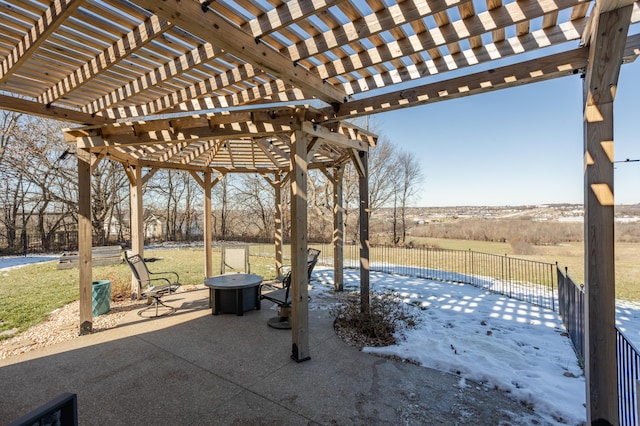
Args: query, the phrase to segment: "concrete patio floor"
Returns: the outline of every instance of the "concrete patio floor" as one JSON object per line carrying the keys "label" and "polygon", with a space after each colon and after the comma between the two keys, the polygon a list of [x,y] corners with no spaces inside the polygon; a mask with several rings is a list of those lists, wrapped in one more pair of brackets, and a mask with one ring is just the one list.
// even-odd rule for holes
{"label": "concrete patio floor", "polygon": [[487,425],[546,424],[544,420],[526,407],[508,398],[500,392],[470,383],[461,387],[459,377],[403,362],[365,354],[343,343],[334,332],[330,315],[325,307],[330,300],[312,300],[309,315],[311,360],[299,364],[291,360],[291,332],[267,328],[266,321],[276,313],[265,300],[261,310],[247,312],[244,316],[228,315],[212,316],[208,304],[208,289],[179,292],[163,299],[166,303],[180,308],[174,315],[151,319],[139,318],[136,310],[130,311],[116,328],[97,333],[0,361],[0,423],[4,425],[64,392],[77,393],[79,425],[281,425],[336,424],[341,425],[408,424]]}

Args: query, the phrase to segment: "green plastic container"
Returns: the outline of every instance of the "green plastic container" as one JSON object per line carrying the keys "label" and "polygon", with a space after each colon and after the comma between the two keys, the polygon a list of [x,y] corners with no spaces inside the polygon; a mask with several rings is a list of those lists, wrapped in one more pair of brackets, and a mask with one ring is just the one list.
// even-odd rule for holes
{"label": "green plastic container", "polygon": [[97,281],[92,281],[92,316],[96,317],[97,316],[107,313],[110,309],[111,291],[111,281],[107,280],[101,280]]}

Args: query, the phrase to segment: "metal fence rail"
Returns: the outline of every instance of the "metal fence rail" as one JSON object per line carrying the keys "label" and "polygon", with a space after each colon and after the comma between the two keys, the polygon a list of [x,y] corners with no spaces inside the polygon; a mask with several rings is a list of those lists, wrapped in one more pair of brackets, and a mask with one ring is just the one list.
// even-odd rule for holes
{"label": "metal fence rail", "polygon": [[[640,377],[640,352],[616,326],[617,346],[617,370],[619,425],[624,426],[635,426],[640,424],[638,416],[638,381]],[[579,286],[571,279],[566,270],[564,272],[559,268],[557,269],[558,279],[559,313],[567,330],[577,356],[584,367],[585,348],[585,336],[584,299],[585,295],[583,286]]]}
{"label": "metal fence rail", "polygon": [[619,425],[624,426],[634,426],[639,424],[638,420],[638,381],[640,378],[640,354],[633,344],[628,340],[620,330],[616,326],[617,344],[617,356],[618,362],[617,367],[618,375],[618,397]]}
{"label": "metal fence rail", "polygon": [[584,366],[584,346],[585,331],[584,326],[584,290],[582,286],[578,286],[570,277],[566,268],[564,272],[557,267],[559,307],[558,311],[566,328],[581,366]]}
{"label": "metal fence rail", "polygon": [[[435,248],[411,248],[383,246],[370,246],[370,270],[373,271],[442,281],[468,284],[551,310],[557,310],[557,278],[554,264],[515,258],[504,255],[497,255],[466,250],[455,250]],[[345,245],[343,251],[344,268],[356,268],[360,266],[358,245]],[[322,250],[317,264],[329,266],[333,266],[333,248],[332,244],[310,243],[308,246]],[[251,245],[251,255],[273,256],[275,246],[264,244]],[[290,257],[290,246],[283,246],[283,257],[287,262]]]}
{"label": "metal fence rail", "polygon": [[[379,246],[372,246],[370,250],[370,270],[374,271],[450,282],[465,283],[545,308],[556,310],[556,296],[557,283],[554,271],[555,265],[546,263],[466,250],[454,250],[434,248],[403,248]],[[357,267],[359,256],[357,246],[345,246],[345,267]]]}

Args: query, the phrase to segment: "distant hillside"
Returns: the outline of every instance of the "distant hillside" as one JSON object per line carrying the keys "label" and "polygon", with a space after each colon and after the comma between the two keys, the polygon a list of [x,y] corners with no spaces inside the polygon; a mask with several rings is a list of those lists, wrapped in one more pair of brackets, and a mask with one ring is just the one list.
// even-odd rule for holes
{"label": "distant hillside", "polygon": [[[407,220],[410,224],[407,234],[406,244],[412,240],[419,245],[420,238],[443,238],[514,243],[525,243],[533,245],[552,245],[583,240],[583,224],[584,210],[581,204],[550,204],[548,205],[514,206],[465,206],[412,208],[408,209]],[[616,240],[620,242],[640,242],[640,204],[616,206]],[[393,221],[393,209],[385,208],[375,212],[375,221],[378,233],[371,240],[380,240],[373,242],[385,243],[389,238]]]}

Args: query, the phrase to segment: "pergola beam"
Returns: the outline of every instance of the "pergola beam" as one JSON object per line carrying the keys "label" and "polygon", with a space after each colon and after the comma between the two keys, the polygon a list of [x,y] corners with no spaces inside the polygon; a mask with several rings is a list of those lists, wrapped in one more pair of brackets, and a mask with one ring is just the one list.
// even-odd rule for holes
{"label": "pergola beam", "polygon": [[[259,75],[250,64],[245,64],[174,92],[153,100],[142,105],[124,106],[104,109],[103,114],[110,117],[130,119],[134,117],[148,116],[171,110],[172,112],[184,110],[202,111],[203,110],[227,107],[234,104],[237,94],[217,97],[211,97],[210,94]],[[169,64],[169,70],[175,69],[175,64]],[[192,108],[180,107],[182,104],[192,106]]]}
{"label": "pergola beam", "polygon": [[265,70],[310,94],[330,104],[338,104],[344,102],[347,94],[342,90],[330,84],[325,84],[321,78],[299,66],[289,58],[264,43],[256,43],[256,39],[214,12],[194,0],[168,0],[160,3],[154,0],[133,0],[136,4],[183,28],[187,28],[189,32],[237,57]]}
{"label": "pergola beam", "polygon": [[525,52],[529,52],[555,44],[566,42],[579,39],[583,26],[587,23],[587,18],[580,18],[565,25],[544,29],[537,30],[523,35],[511,37],[507,39],[498,39],[491,44],[473,47],[454,53],[435,57],[430,60],[421,60],[409,66],[403,65],[400,61],[394,69],[382,72],[377,75],[365,77],[347,83],[347,89],[349,93],[357,94],[406,82],[456,70],[461,70],[482,63],[487,63],[494,60],[507,58]]}
{"label": "pergola beam", "polygon": [[368,149],[368,145],[360,140],[353,139],[341,133],[333,132],[326,128],[316,123],[306,121],[301,124],[302,130],[307,134],[325,141],[328,143],[344,148],[364,151]]}
{"label": "pergola beam", "polygon": [[280,102],[289,102],[297,104],[310,100],[302,91],[279,79],[262,84],[257,84],[251,88],[236,92],[230,95],[214,97],[208,96],[203,96],[198,98],[183,100],[164,112],[174,112],[197,111],[212,109],[228,108],[231,106],[238,106],[247,105],[259,101],[267,100],[273,103]]}
{"label": "pergola beam", "polygon": [[290,126],[283,126],[271,125],[263,123],[246,123],[230,124],[226,125],[222,124],[213,129],[208,127],[201,127],[185,129],[168,130],[158,130],[142,131],[138,133],[133,132],[128,134],[115,134],[99,136],[91,136],[83,138],[80,143],[83,148],[88,148],[114,146],[129,146],[144,145],[158,143],[170,144],[184,142],[193,142],[206,140],[251,137],[260,137],[267,136],[274,133],[287,133],[291,131]]}
{"label": "pergola beam", "polygon": [[[462,40],[480,36],[490,30],[510,27],[526,20],[541,17],[548,13],[581,3],[580,1],[572,0],[524,0],[505,5],[498,9],[481,13],[434,29],[416,33],[414,37],[400,39],[390,44],[379,47],[373,47],[362,52],[353,53],[347,57],[331,61],[312,69],[323,78],[330,78],[336,75],[357,71],[368,67],[380,64],[411,55],[418,51],[427,51],[456,43]],[[574,32],[574,37],[579,37],[579,32]]]}
{"label": "pergola beam", "polygon": [[24,36],[0,64],[0,86],[6,82],[15,72],[19,67],[29,60],[35,52],[59,26],[83,4],[85,0],[54,0],[49,7],[31,29]]}
{"label": "pergola beam", "polygon": [[28,100],[0,94],[0,109],[10,110],[15,112],[28,114],[45,118],[63,121],[84,125],[104,124],[113,123],[114,120],[97,115],[88,114],[83,112],[55,106],[51,105],[46,105]]}
{"label": "pergola beam", "polygon": [[[258,138],[253,141],[261,150],[272,162],[276,167],[280,168],[285,167],[288,163],[290,159],[290,155],[274,145],[270,145],[264,138]],[[275,153],[281,158],[279,159],[273,154]]]}
{"label": "pergola beam", "polygon": [[[487,31],[510,27],[584,2],[588,4],[587,0],[522,0],[515,3],[509,3],[498,9],[471,15],[453,22],[448,25],[430,29],[425,27],[423,32],[416,32],[415,37],[402,39],[392,44],[368,49],[332,63],[329,68],[343,68],[347,72],[412,54],[416,49],[416,43],[420,43],[419,50],[425,51],[479,36]],[[318,34],[309,41],[305,40],[289,47],[288,52],[293,60],[300,60],[329,50],[365,37],[369,37],[436,14],[457,5],[462,6],[471,2],[464,0],[449,1],[437,0],[416,5],[414,1],[405,1],[359,19],[347,25]],[[326,76],[321,73],[322,77],[327,77],[333,73],[328,72]]]}
{"label": "pergola beam", "polygon": [[[321,112],[331,117],[330,121],[341,120],[412,107],[508,88],[571,75],[582,72],[587,65],[588,49],[584,48],[580,48],[503,67],[443,81],[392,92],[382,95],[364,98],[341,105],[336,109],[325,108]],[[624,51],[624,57],[631,57],[640,55],[640,34],[628,37]]]}
{"label": "pergola beam", "polygon": [[428,2],[417,2],[413,0],[407,0],[362,17],[352,22],[323,32],[308,40],[301,41],[287,48],[290,57],[294,60],[305,59],[312,55],[328,51],[346,43],[353,42],[364,37],[369,37],[405,24],[445,10],[458,4],[463,4],[471,0],[454,0],[450,1],[440,0],[435,0]]}

